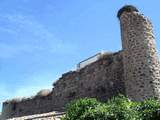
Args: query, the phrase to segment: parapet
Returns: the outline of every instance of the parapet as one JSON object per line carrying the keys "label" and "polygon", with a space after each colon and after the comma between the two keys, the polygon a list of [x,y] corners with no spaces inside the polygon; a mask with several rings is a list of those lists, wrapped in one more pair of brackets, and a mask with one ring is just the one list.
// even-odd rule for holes
{"label": "parapet", "polygon": [[80,62],[77,66],[77,70],[79,70],[90,64],[95,62],[100,59],[104,56],[110,55],[113,53],[111,52],[100,52],[96,54]]}

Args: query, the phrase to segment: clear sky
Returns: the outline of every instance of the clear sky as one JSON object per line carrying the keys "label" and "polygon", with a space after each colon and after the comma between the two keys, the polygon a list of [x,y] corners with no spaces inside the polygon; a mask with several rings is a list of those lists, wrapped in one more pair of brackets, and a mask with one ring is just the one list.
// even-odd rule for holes
{"label": "clear sky", "polygon": [[60,77],[62,73],[75,69],[76,64],[85,59],[103,50],[116,52],[121,49],[121,43],[119,22],[116,16],[117,12],[123,5],[128,4],[135,5],[138,9],[152,20],[155,30],[158,51],[160,47],[160,27],[160,0],[96,0],[0,0],[0,103],[5,100],[16,97],[29,96],[34,94],[41,89],[52,88],[52,83]]}

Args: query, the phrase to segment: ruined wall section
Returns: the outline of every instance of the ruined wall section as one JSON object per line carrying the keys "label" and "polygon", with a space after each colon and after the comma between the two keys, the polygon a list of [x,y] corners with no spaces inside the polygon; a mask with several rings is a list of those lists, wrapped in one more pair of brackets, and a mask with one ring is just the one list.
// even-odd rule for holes
{"label": "ruined wall section", "polygon": [[52,97],[54,100],[54,105],[55,109],[59,111],[60,110],[64,109],[66,103],[70,102],[72,100],[77,98],[78,88],[78,86],[80,78],[79,71],[70,71],[70,72],[63,74],[61,78],[58,81],[53,84],[53,92]]}
{"label": "ruined wall section", "polygon": [[117,52],[119,53],[115,53],[107,55],[102,56],[101,60],[97,61],[96,64],[88,66],[86,69],[82,69],[80,72],[80,76],[81,80],[79,82],[78,87],[79,93],[79,97],[85,97],[89,96],[91,97],[95,97],[103,101],[119,93],[123,93],[124,92],[124,88],[123,69],[123,65],[121,52]]}
{"label": "ruined wall section", "polygon": [[52,92],[45,96],[35,96],[34,98],[30,99],[26,99],[19,102],[5,102],[3,105],[3,117],[15,117],[34,114],[44,113],[52,111],[62,111],[64,110],[64,106],[69,102],[75,99],[87,97],[93,97],[98,98],[98,99],[103,101],[119,93],[123,93],[124,94],[125,89],[124,85],[123,72],[122,52],[116,52],[118,53],[107,54],[103,55],[99,60],[81,69],[76,71],[72,71],[64,74],[62,76],[59,80],[54,83],[54,86]]}
{"label": "ruined wall section", "polygon": [[51,107],[53,99],[52,101],[52,92],[48,93],[50,94],[44,95],[37,95],[30,98],[19,99],[15,99],[8,101],[7,101],[3,103],[2,116],[3,119],[14,117],[22,116],[27,115],[37,114],[44,113],[52,111],[52,107]]}
{"label": "ruined wall section", "polygon": [[143,15],[136,11],[129,11],[131,12],[124,11],[120,17],[121,28],[122,38],[122,45],[124,53],[123,59],[124,65],[124,74],[126,90],[126,94],[133,100],[141,101],[145,99],[156,97],[160,98],[160,67],[159,60],[157,54],[154,35],[153,32],[153,28],[151,23],[149,19],[143,16]]}
{"label": "ruined wall section", "polygon": [[77,71],[70,72],[62,76],[62,78],[55,83],[54,86],[53,92],[55,92],[55,94],[53,94],[53,98],[56,98],[55,102],[56,101],[54,106],[57,106],[57,108],[62,108],[65,104],[74,99],[82,98],[87,97],[94,97],[99,99],[100,100],[106,100],[111,97],[119,93],[121,93],[126,94],[124,93],[125,89],[124,86],[123,71],[122,52],[117,52],[119,53],[114,53],[101,56],[100,60],[97,61]]}

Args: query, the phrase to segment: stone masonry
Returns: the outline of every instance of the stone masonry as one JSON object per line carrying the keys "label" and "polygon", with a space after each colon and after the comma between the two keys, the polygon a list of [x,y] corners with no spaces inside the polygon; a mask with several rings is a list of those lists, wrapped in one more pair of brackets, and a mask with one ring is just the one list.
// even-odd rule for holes
{"label": "stone masonry", "polygon": [[47,90],[39,92],[37,95],[30,98],[19,99],[15,99],[8,101],[4,102],[3,105],[2,117],[6,119],[7,118],[17,117],[22,116],[45,113],[53,111],[59,111],[59,112],[63,111],[66,104],[75,99],[81,98],[90,97],[96,98],[103,101],[106,100],[114,95],[121,93],[125,94],[123,74],[123,68],[122,51],[115,53],[107,53],[102,55],[96,62],[92,63],[81,69],[79,69],[75,71],[71,71],[62,75],[63,76],[53,84],[53,88],[52,91],[47,91]]}
{"label": "stone masonry", "polygon": [[126,95],[132,100],[141,101],[148,98],[155,97],[160,98],[160,69],[159,59],[157,55],[152,25],[149,19],[145,17],[133,6],[128,5],[120,9],[118,13],[118,17],[120,21],[121,30],[122,46],[122,50],[118,52],[112,53],[106,53],[93,60],[89,60],[93,62],[91,63],[85,62],[85,66],[77,70],[68,72],[64,74],[53,84],[53,88],[51,91],[45,90],[38,92],[37,95],[30,98],[19,99],[15,99],[3,102],[3,108],[1,118],[3,120],[10,118],[26,116],[30,115],[46,113],[50,112],[55,111],[63,112],[66,104],[73,100],[87,97],[96,98],[99,100],[104,101],[111,97],[116,95],[120,93]]}
{"label": "stone masonry", "polygon": [[[126,93],[131,99],[139,101],[152,97],[156,97],[160,98],[160,70],[159,57],[158,59],[155,43],[152,24],[151,24],[150,20],[140,13],[138,11],[136,8],[134,10],[127,12],[129,11],[122,10],[126,8],[123,8],[119,11],[121,11],[121,15],[119,16],[121,28],[122,42],[123,54],[124,74],[125,85],[126,89]],[[127,6],[127,7],[131,9],[133,7],[131,6]]]}

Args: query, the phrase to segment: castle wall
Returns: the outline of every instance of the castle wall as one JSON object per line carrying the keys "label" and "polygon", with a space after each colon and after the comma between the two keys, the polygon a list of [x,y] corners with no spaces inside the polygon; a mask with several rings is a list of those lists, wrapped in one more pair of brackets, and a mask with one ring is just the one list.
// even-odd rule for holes
{"label": "castle wall", "polygon": [[[114,95],[120,92],[120,93],[124,93],[123,68],[122,55],[122,51],[117,53],[105,55],[97,61],[93,63],[78,71],[69,72],[69,73],[62,76],[55,84],[53,92],[55,92],[55,94],[53,94],[53,98],[56,98],[55,106],[63,106],[70,101],[74,99],[86,97],[95,97],[101,100],[105,100]],[[60,100],[63,99],[64,101]]]}
{"label": "castle wall", "polygon": [[134,11],[130,12],[124,11],[120,17],[121,28],[122,38],[122,45],[124,54],[123,58],[124,68],[124,75],[126,90],[126,94],[133,100],[141,101],[145,99],[153,97],[157,97],[160,98],[160,71],[159,60],[157,54],[154,37],[152,24],[151,23],[148,19],[138,12]]}
{"label": "castle wall", "polygon": [[52,95],[50,94],[46,96],[34,96],[33,98],[29,98],[23,99],[19,101],[15,100],[13,100],[6,102],[3,103],[2,118],[7,118],[21,116],[26,115],[30,115],[35,114],[44,113],[52,111],[51,107],[52,103]]}
{"label": "castle wall", "polygon": [[123,69],[122,52],[118,52],[116,53],[103,55],[99,60],[81,69],[76,71],[72,71],[62,75],[62,76],[59,80],[54,83],[54,85],[53,89],[51,93],[45,96],[35,96],[34,98],[30,99],[22,100],[18,102],[5,102],[3,105],[3,118],[7,118],[28,115],[53,111],[62,111],[64,110],[64,106],[72,100],[85,97],[94,97],[98,99],[103,101],[119,93],[121,93],[125,94],[124,90],[125,91],[123,75]]}
{"label": "castle wall", "polygon": [[[104,101],[113,96],[121,93],[126,95],[133,100],[140,101],[150,98],[155,97],[160,98],[160,63],[157,54],[153,32],[153,28],[151,23],[148,19],[138,12],[138,10],[133,6],[126,6],[119,10],[117,17],[119,17],[121,26],[122,47],[122,51],[115,53],[111,53],[100,55],[100,58],[96,56],[81,63],[76,71],[71,71],[62,75],[62,77],[53,84],[53,88],[51,92],[44,92],[46,91],[39,92],[35,97],[19,100],[13,100],[4,102],[3,105],[2,115],[0,117],[3,119],[22,116],[29,115],[45,113],[53,111],[63,111],[66,104],[78,98],[93,97],[98,99]],[[88,65],[88,63],[92,63]]]}

